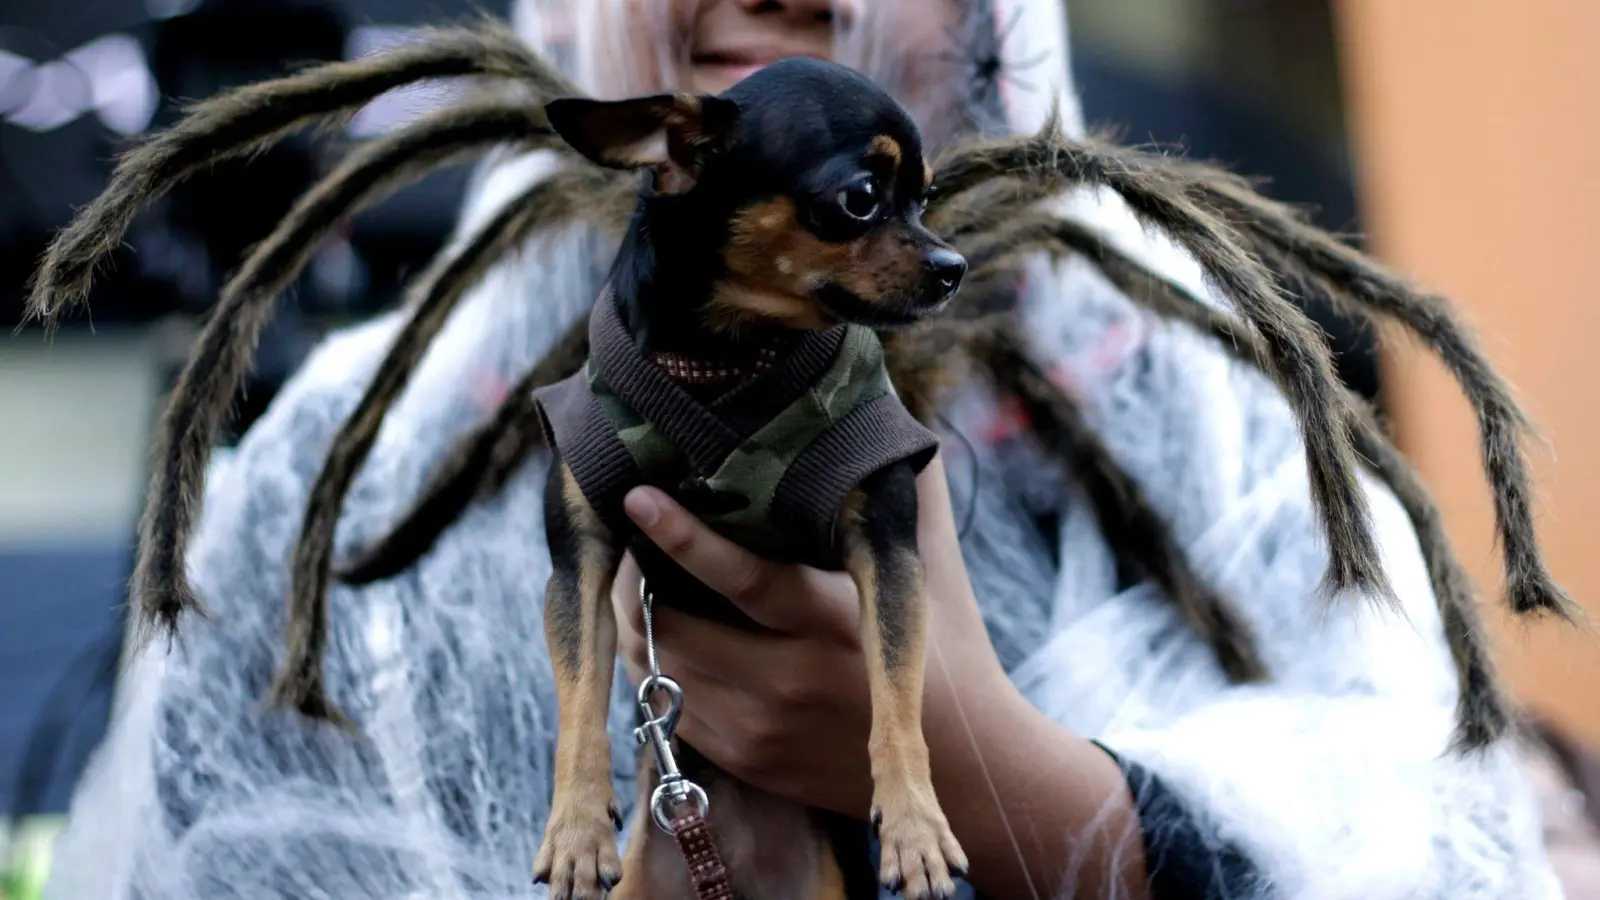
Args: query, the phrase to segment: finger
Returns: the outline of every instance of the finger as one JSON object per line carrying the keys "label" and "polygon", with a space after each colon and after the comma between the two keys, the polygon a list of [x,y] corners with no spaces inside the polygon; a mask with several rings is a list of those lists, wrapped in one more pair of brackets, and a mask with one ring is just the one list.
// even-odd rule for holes
{"label": "finger", "polygon": [[776,563],[757,555],[711,530],[660,490],[642,486],[626,494],[624,508],[643,533],[692,576],[733,603],[758,624],[776,631],[792,633],[810,632],[831,613],[835,625],[842,610],[855,605],[853,588],[845,577],[842,592],[838,576],[806,567]]}
{"label": "finger", "polygon": [[649,487],[641,487],[628,492],[624,502],[625,511],[646,536],[692,576],[713,590],[737,604],[756,621],[768,627],[779,628],[779,623],[769,622],[760,600],[773,582],[777,565],[732,542],[711,530],[663,492]]}

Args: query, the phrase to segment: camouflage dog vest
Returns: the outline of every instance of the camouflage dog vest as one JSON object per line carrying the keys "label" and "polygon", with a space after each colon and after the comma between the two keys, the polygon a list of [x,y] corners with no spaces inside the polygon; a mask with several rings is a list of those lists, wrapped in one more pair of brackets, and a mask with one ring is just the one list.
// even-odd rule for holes
{"label": "camouflage dog vest", "polygon": [[590,358],[580,373],[534,392],[546,434],[571,470],[581,492],[609,527],[621,534],[632,530],[622,510],[622,497],[636,485],[651,485],[666,491],[715,530],[748,549],[781,560],[836,567],[840,554],[834,524],[849,493],[870,475],[896,462],[910,461],[920,473],[938,448],[938,437],[918,423],[901,404],[890,384],[879,339],[870,329],[853,325],[806,333],[788,353],[755,378],[707,402],[697,399],[641,351],[624,325],[609,289],[596,304],[590,320]]}

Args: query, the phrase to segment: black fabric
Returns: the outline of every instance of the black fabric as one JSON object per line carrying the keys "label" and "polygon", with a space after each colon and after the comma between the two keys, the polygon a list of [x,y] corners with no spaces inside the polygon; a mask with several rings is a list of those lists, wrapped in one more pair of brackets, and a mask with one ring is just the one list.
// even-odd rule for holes
{"label": "black fabric", "polygon": [[1170,790],[1158,776],[1131,760],[1126,760],[1097,741],[1093,742],[1118,764],[1131,790],[1140,819],[1147,871],[1153,900],[1232,900],[1256,896],[1262,883],[1258,867],[1239,847],[1215,838],[1196,811]]}

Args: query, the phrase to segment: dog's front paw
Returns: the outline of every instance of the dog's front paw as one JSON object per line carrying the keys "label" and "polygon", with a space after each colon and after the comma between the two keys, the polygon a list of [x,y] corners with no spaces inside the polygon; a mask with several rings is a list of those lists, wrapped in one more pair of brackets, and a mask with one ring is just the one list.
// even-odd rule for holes
{"label": "dog's front paw", "polygon": [[562,808],[552,812],[533,870],[533,881],[549,884],[549,900],[600,900],[621,880],[621,863],[618,855],[614,824],[619,818],[615,805],[604,806],[594,803],[583,803],[580,808]]}
{"label": "dog's front paw", "polygon": [[915,792],[926,795],[926,800],[907,791],[896,792],[894,797],[881,797],[872,808],[872,823],[879,837],[881,850],[880,881],[888,890],[900,892],[912,900],[947,900],[955,895],[954,878],[965,876],[967,869],[967,861],[931,791]]}

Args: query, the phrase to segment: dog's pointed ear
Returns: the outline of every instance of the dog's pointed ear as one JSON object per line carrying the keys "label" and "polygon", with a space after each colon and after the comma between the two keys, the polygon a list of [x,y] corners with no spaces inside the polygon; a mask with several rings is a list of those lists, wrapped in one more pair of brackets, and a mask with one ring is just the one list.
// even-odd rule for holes
{"label": "dog's pointed ear", "polygon": [[552,128],[581,155],[602,166],[627,169],[654,167],[656,188],[660,193],[676,194],[685,192],[695,185],[710,153],[728,144],[739,115],[739,107],[734,101],[710,95],[675,93],[613,101],[572,98],[556,99],[545,106]]}

